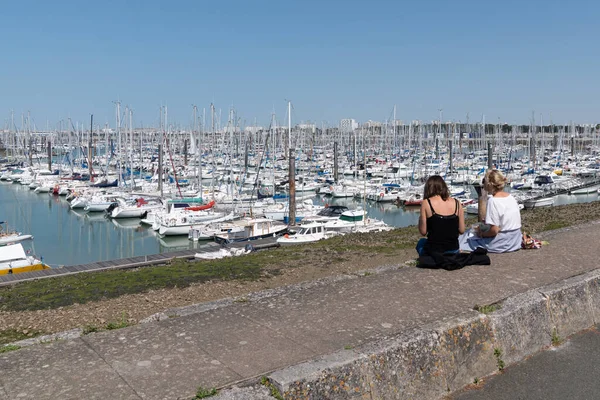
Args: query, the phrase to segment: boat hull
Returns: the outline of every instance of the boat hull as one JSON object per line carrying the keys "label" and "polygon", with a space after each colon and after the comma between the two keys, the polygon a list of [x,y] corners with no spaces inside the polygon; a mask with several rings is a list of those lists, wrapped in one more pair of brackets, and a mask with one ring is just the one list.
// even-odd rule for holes
{"label": "boat hull", "polygon": [[0,275],[14,274],[28,272],[38,271],[43,270],[50,269],[50,267],[45,264],[41,263],[37,264],[21,266],[17,266],[10,268],[1,268],[0,271]]}

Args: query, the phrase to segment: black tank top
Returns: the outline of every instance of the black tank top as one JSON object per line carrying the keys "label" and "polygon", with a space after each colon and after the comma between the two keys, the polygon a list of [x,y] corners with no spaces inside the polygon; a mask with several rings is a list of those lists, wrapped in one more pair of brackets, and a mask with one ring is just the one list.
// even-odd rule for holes
{"label": "black tank top", "polygon": [[459,246],[458,237],[459,234],[458,229],[459,225],[458,208],[458,200],[455,199],[456,205],[454,213],[451,215],[438,215],[433,208],[429,199],[427,199],[432,212],[432,216],[428,217],[426,221],[427,225],[427,235],[428,239],[425,248],[427,252],[433,251],[442,253],[447,251],[458,250]]}

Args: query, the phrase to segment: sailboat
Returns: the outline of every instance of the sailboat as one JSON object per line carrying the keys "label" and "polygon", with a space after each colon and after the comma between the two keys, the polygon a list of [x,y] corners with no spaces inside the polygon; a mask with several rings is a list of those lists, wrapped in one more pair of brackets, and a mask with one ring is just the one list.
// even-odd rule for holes
{"label": "sailboat", "polygon": [[5,246],[11,244],[13,244],[27,240],[33,239],[33,236],[29,234],[23,234],[19,232],[12,231],[8,231],[8,229],[1,226],[6,223],[3,221],[0,222],[0,246]]}

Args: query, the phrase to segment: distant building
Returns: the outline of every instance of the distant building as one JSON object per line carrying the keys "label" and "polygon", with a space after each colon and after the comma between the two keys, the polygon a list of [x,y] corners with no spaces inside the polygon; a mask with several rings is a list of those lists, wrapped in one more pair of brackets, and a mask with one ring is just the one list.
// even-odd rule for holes
{"label": "distant building", "polygon": [[315,133],[316,129],[316,125],[311,123],[301,123],[303,124],[299,124],[295,127],[297,130],[309,133]]}
{"label": "distant building", "polygon": [[244,128],[244,131],[247,133],[256,133],[264,131],[264,128],[260,126],[248,126]]}
{"label": "distant building", "polygon": [[382,124],[381,122],[377,121],[368,120],[362,125],[366,128],[381,128]]}
{"label": "distant building", "polygon": [[352,132],[358,128],[358,122],[353,119],[342,119],[340,122],[340,131],[346,133]]}

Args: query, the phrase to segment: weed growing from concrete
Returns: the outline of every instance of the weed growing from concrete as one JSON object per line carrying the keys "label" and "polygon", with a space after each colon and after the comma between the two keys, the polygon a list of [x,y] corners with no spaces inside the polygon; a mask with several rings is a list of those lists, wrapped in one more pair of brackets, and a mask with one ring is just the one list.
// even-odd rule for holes
{"label": "weed growing from concrete", "polygon": [[41,336],[47,333],[36,330],[28,329],[8,329],[4,330],[0,330],[0,345],[7,344],[29,338]]}
{"label": "weed growing from concrete", "polygon": [[552,346],[559,346],[562,342],[562,340],[560,336],[559,336],[556,328],[554,328],[552,332],[551,340]]}
{"label": "weed growing from concrete", "polygon": [[12,345],[8,344],[10,345],[5,345],[0,347],[0,354],[9,352],[17,350],[21,348],[21,346],[13,345]]}
{"label": "weed growing from concrete", "polygon": [[481,305],[475,305],[474,310],[478,311],[479,313],[486,314],[486,315],[496,311],[500,309],[500,306],[496,304],[492,304],[488,305],[479,306]]}
{"label": "weed growing from concrete", "polygon": [[217,392],[216,388],[214,388],[208,389],[201,386],[199,386],[196,393],[195,399],[201,399],[211,397],[217,394]]}
{"label": "weed growing from concrete", "polygon": [[353,348],[353,346],[351,345],[345,345],[344,348],[346,350],[352,350]]}
{"label": "weed growing from concrete", "polygon": [[91,333],[94,333],[99,331],[99,329],[97,326],[91,325],[87,325],[83,328],[82,333],[83,335],[87,335]]}
{"label": "weed growing from concrete", "polygon": [[284,400],[283,397],[279,391],[270,381],[265,375],[261,379],[261,384],[269,389],[270,393],[271,396],[278,400]]}
{"label": "weed growing from concrete", "polygon": [[481,380],[479,378],[475,377],[473,381],[474,386],[475,385],[479,385],[481,382]]}
{"label": "weed growing from concrete", "polygon": [[501,372],[503,371],[505,367],[505,363],[502,359],[502,352],[500,348],[495,348],[493,353],[495,357],[496,357],[498,370]]}
{"label": "weed growing from concrete", "polygon": [[122,317],[120,322],[110,322],[106,324],[105,329],[108,330],[112,330],[124,328],[131,325],[130,324],[126,319],[126,315],[123,311]]}

